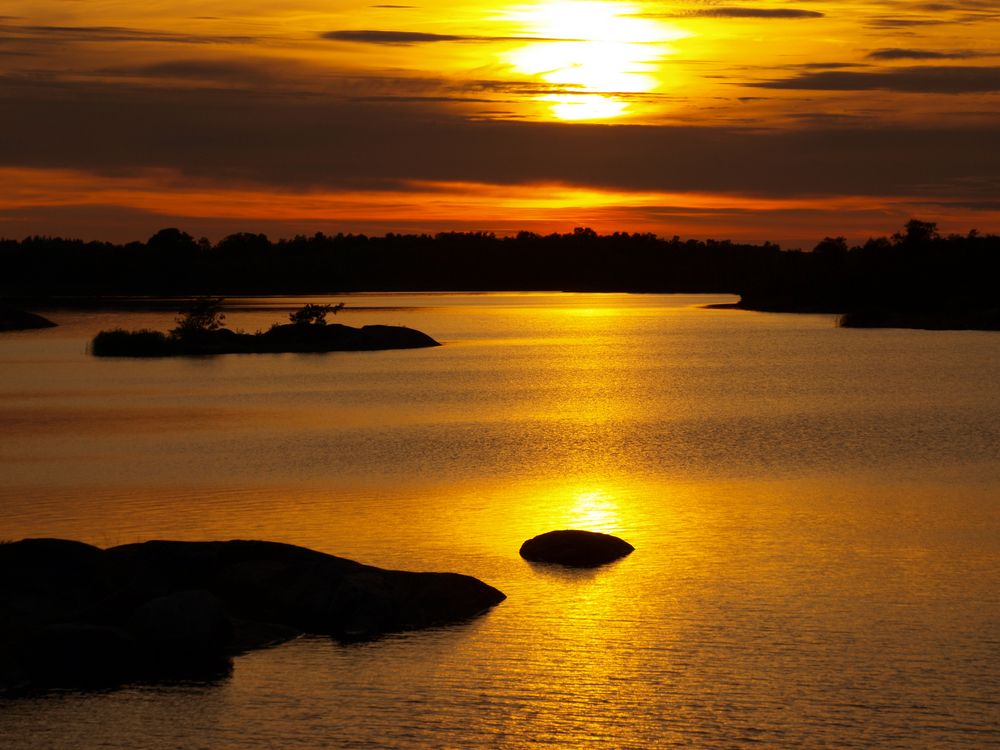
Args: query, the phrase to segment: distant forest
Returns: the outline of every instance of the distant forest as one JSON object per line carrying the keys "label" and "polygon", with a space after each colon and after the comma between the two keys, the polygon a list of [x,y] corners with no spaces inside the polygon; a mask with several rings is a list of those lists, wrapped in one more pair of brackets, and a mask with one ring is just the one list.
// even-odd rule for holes
{"label": "distant forest", "polygon": [[20,240],[0,240],[0,295],[12,299],[41,299],[55,297],[316,294],[366,291],[532,290],[738,293],[743,307],[762,310],[830,312],[1000,309],[1000,237],[993,235],[940,235],[933,223],[911,220],[899,233],[850,248],[843,238],[826,238],[810,251],[784,250],[771,242],[757,245],[726,241],[667,239],[650,234],[599,234],[581,227],[571,233],[543,235],[526,232],[500,238],[491,233],[389,234],[379,237],[351,234],[299,236],[271,242],[264,234],[238,233],[214,243],[172,228],[159,231],[146,242],[117,244],[35,236]]}

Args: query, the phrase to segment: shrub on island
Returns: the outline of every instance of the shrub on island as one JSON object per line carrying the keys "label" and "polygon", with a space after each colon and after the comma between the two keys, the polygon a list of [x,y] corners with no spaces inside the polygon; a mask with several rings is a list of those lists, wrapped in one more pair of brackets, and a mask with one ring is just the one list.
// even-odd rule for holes
{"label": "shrub on island", "polygon": [[94,337],[91,346],[91,352],[96,356],[115,356],[154,357],[167,356],[178,353],[179,343],[177,339],[162,332],[146,329],[131,331],[119,328],[100,332]]}

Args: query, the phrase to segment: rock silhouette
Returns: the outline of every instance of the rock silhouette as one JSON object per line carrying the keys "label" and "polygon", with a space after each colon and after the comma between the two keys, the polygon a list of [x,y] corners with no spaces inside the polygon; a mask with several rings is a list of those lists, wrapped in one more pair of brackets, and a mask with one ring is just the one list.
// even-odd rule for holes
{"label": "rock silhouette", "polygon": [[439,625],[476,617],[505,599],[504,593],[472,577],[453,573],[423,573],[385,570],[297,546],[263,541],[194,542],[154,541],[102,549],[78,542],[54,539],[31,539],[0,545],[0,691],[62,687],[110,687],[126,682],[216,678],[231,670],[231,657],[239,652],[268,645],[303,633],[324,634],[343,641],[373,638],[386,633]]}
{"label": "rock silhouette", "polygon": [[0,331],[9,331],[35,329],[55,327],[57,324],[37,314],[10,307],[4,305],[0,305]]}
{"label": "rock silhouette", "polygon": [[520,554],[524,559],[534,562],[554,563],[572,567],[595,567],[606,564],[625,556],[634,551],[634,546],[615,536],[602,533],[579,530],[560,530],[544,533],[524,542],[520,549]]}
{"label": "rock silhouette", "polygon": [[265,332],[252,334],[236,332],[226,328],[192,332],[180,337],[149,330],[132,331],[118,330],[102,331],[93,340],[91,350],[95,356],[118,356],[147,357],[252,353],[314,353],[338,351],[368,351],[419,348],[440,346],[439,342],[422,332],[402,326],[370,325],[357,328],[340,324],[318,325],[285,324],[276,326]]}

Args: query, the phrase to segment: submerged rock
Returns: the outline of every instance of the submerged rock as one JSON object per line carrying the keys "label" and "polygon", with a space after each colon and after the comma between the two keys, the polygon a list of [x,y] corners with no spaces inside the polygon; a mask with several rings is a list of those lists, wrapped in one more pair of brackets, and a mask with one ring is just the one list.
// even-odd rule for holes
{"label": "submerged rock", "polygon": [[634,551],[634,547],[627,542],[613,535],[581,530],[561,530],[544,533],[524,542],[520,549],[520,554],[524,559],[534,562],[554,563],[574,567],[594,567],[606,564],[625,556]]}
{"label": "submerged rock", "polygon": [[34,539],[0,545],[0,689],[109,686],[137,680],[205,679],[227,673],[232,655],[307,633],[326,634],[342,640],[372,638],[386,633],[450,623],[479,615],[506,598],[500,591],[470,576],[451,573],[421,573],[385,570],[297,546],[263,541],[196,542],[156,541],[102,549],[66,540]]}

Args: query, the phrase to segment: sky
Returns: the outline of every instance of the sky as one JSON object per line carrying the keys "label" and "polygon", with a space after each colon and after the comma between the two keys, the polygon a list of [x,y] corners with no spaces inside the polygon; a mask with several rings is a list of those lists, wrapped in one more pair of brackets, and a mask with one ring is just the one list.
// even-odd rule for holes
{"label": "sky", "polygon": [[811,246],[825,236],[845,235],[854,242],[895,232],[911,217],[938,222],[943,231],[1000,231],[1000,7],[996,0],[683,0],[679,2],[412,0],[380,4],[324,0],[5,0],[0,6],[0,238],[42,234],[120,241],[144,238],[169,225],[212,240],[237,231],[265,232],[272,237],[335,232],[570,231],[575,227]]}

